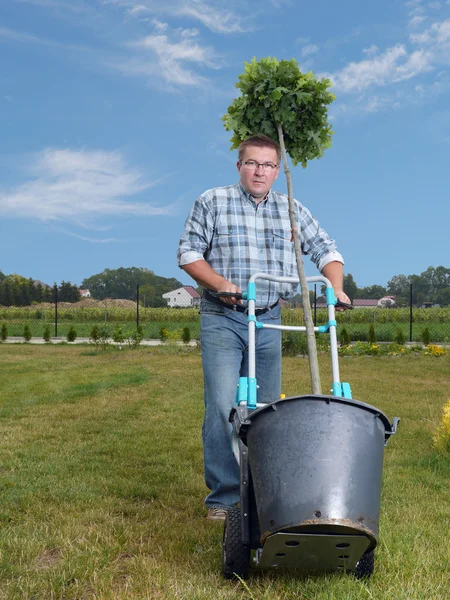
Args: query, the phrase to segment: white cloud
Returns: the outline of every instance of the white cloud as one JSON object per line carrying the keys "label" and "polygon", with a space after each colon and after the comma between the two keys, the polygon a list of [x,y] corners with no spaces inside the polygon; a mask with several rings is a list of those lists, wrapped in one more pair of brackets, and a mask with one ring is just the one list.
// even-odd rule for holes
{"label": "white cloud", "polygon": [[170,213],[170,207],[158,207],[142,202],[132,202],[127,199],[156,185],[159,181],[150,182],[145,180],[143,174],[136,169],[127,167],[120,152],[92,151],[79,151],[48,148],[35,156],[27,168],[28,181],[6,191],[0,190],[0,211],[3,216],[50,221],[62,221],[80,224],[102,217],[116,217],[128,215],[146,216]]}
{"label": "white cloud", "polygon": [[379,53],[379,49],[376,45],[372,44],[371,46],[363,49],[362,52],[367,55],[370,56],[374,56]]}
{"label": "white cloud", "polygon": [[242,33],[253,30],[253,26],[249,25],[239,12],[235,12],[227,5],[225,5],[218,0],[172,0],[168,1],[158,0],[142,0],[138,3],[133,2],[133,0],[107,0],[102,3],[125,7],[127,14],[138,17],[145,12],[155,15],[163,15],[168,18],[187,17],[198,21],[213,32],[224,34]]}
{"label": "white cloud", "polygon": [[335,88],[345,92],[361,91],[371,86],[381,86],[411,78],[417,74],[431,69],[431,58],[426,51],[418,51],[409,56],[404,44],[397,44],[376,57],[358,62],[352,62],[339,72],[329,75]]}
{"label": "white cloud", "polygon": [[311,44],[306,46],[301,50],[301,55],[304,57],[309,56],[318,52],[320,47],[314,44]]}
{"label": "white cloud", "polygon": [[162,79],[171,86],[195,86],[204,85],[207,79],[186,66],[186,63],[192,63],[198,66],[215,69],[220,68],[220,61],[216,56],[214,50],[208,47],[202,46],[193,39],[197,36],[198,31],[191,29],[179,29],[174,32],[161,33],[157,32],[138,41],[130,43],[128,47],[138,51],[139,55],[123,62],[116,62],[113,66],[125,74],[132,75],[145,76],[150,79],[155,78]]}
{"label": "white cloud", "polygon": [[423,21],[427,20],[427,17],[423,16],[416,15],[411,18],[409,22],[410,27],[416,27],[420,25]]}

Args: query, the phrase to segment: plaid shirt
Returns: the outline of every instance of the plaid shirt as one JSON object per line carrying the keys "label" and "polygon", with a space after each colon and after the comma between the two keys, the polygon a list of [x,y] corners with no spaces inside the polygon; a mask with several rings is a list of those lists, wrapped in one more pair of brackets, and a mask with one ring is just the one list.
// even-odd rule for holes
{"label": "plaid shirt", "polygon": [[[261,272],[277,276],[298,277],[294,247],[292,242],[287,196],[271,190],[264,201],[257,205],[252,197],[240,184],[208,190],[196,200],[186,221],[184,232],[180,240],[177,256],[179,267],[204,259],[219,274],[245,291],[250,275]],[[303,254],[308,254],[319,270],[332,261],[344,262],[341,254],[337,252],[335,243],[319,225],[310,212],[295,200],[297,219]],[[261,280],[257,282],[256,307],[270,306],[281,298],[290,298],[297,293],[299,286]]]}

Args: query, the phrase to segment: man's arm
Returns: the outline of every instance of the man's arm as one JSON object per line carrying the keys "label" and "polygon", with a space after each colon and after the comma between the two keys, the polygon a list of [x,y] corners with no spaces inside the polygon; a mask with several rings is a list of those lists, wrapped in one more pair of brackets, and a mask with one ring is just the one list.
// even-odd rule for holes
{"label": "man's arm", "polygon": [[[204,260],[200,260],[181,266],[181,268],[200,285],[210,290],[218,292],[233,292],[240,293],[241,289],[214,271],[210,265]],[[243,301],[233,297],[220,297],[221,301],[227,304],[241,304]]]}
{"label": "man's arm", "polygon": [[[343,271],[343,264],[337,261],[333,261],[328,263],[324,266],[322,270],[322,274],[329,280],[333,287],[335,294],[336,298],[342,302],[346,303],[351,304],[350,300],[343,290],[343,282],[344,278]],[[336,310],[344,310],[341,308],[337,307]]]}

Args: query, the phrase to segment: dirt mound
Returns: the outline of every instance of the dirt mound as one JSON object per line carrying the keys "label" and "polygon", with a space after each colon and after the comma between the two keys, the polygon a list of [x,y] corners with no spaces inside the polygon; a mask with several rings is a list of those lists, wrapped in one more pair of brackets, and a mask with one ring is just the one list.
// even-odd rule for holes
{"label": "dirt mound", "polygon": [[[136,310],[136,302],[125,299],[111,299],[97,300],[90,298],[84,298],[77,303],[62,302],[58,302],[58,308],[65,309],[99,308],[124,308]],[[30,306],[21,307],[23,308],[37,310],[43,310],[54,309],[54,303],[43,302],[45,303],[34,304]]]}

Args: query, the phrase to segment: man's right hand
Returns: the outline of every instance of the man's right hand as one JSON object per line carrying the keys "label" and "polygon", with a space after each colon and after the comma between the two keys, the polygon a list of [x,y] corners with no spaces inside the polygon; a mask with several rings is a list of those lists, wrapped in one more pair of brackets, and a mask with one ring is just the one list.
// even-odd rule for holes
{"label": "man's right hand", "polygon": [[230,305],[239,304],[243,303],[242,299],[239,299],[233,296],[220,296],[221,292],[230,293],[234,292],[239,294],[242,293],[241,289],[233,283],[227,281],[217,289],[216,292],[222,302]]}

